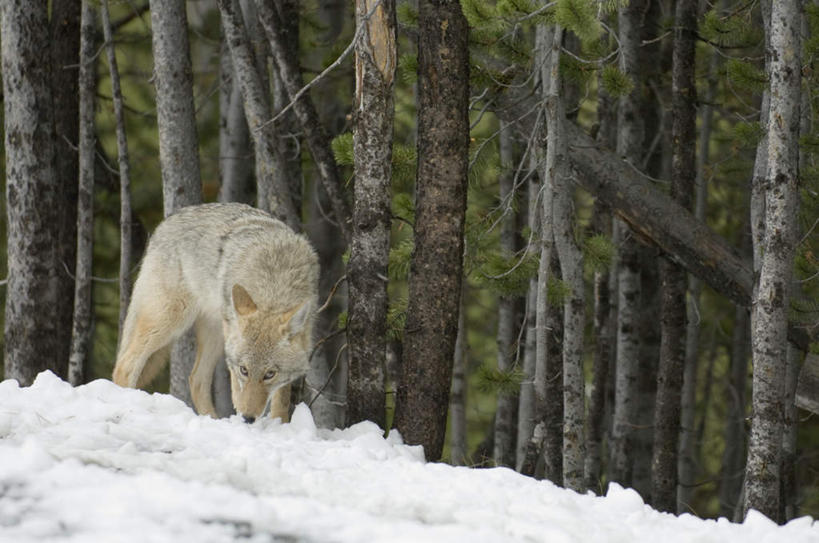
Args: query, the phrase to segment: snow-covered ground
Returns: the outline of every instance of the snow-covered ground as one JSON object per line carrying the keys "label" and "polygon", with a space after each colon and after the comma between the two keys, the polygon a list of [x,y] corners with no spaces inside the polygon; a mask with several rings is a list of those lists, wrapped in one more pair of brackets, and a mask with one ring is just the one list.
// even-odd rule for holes
{"label": "snow-covered ground", "polygon": [[224,421],[199,416],[173,397],[122,389],[103,379],[75,389],[46,372],[29,388],[20,388],[15,381],[0,382],[0,542],[56,541],[99,542],[216,542],[241,540],[255,542],[505,542],[509,541],[662,543],[685,542],[819,542],[819,524],[805,517],[780,528],[762,516],[752,514],[742,525],[659,513],[644,504],[636,492],[615,487],[604,497],[582,495],[499,468],[480,470],[424,462],[421,448],[403,445],[398,437],[382,438],[377,426],[365,422],[344,430],[317,430],[306,406],[298,406],[290,425],[268,420],[247,425],[235,417]]}

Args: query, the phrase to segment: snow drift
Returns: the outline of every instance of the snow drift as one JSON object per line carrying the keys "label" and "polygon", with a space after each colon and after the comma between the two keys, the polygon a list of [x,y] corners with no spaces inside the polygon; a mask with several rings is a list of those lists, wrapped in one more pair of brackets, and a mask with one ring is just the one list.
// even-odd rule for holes
{"label": "snow drift", "polygon": [[753,512],[743,524],[658,513],[645,504],[636,492],[613,485],[607,496],[582,495],[501,468],[480,470],[424,462],[422,449],[404,445],[395,433],[385,440],[376,425],[365,422],[344,430],[317,430],[307,406],[299,405],[289,425],[267,419],[248,426],[237,417],[220,421],[196,415],[181,402],[169,396],[122,389],[103,379],[75,389],[46,371],[27,389],[10,380],[0,383],[0,541],[213,542],[231,541],[400,542],[497,542],[504,541],[595,542],[819,542],[819,524],[806,516],[781,527]]}

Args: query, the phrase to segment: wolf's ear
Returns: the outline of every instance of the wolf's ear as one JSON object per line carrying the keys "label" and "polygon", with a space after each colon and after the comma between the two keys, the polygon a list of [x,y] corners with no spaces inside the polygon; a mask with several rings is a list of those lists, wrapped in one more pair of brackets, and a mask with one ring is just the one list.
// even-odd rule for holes
{"label": "wolf's ear", "polygon": [[232,291],[233,304],[236,311],[240,316],[245,316],[256,311],[257,307],[248,292],[243,287],[238,284],[234,284]]}
{"label": "wolf's ear", "polygon": [[306,301],[296,311],[286,324],[289,335],[292,336],[296,335],[302,332],[312,315],[313,309],[313,301]]}

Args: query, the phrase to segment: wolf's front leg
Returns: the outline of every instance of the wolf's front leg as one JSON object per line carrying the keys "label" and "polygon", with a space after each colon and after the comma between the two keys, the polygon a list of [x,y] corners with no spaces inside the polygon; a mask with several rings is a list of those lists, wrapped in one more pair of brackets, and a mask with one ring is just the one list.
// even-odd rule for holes
{"label": "wolf's front leg", "polygon": [[212,390],[213,376],[217,365],[223,355],[224,345],[220,321],[212,321],[202,317],[194,324],[197,338],[197,350],[196,361],[189,379],[191,397],[197,412],[217,419],[217,414],[213,403]]}
{"label": "wolf's front leg", "polygon": [[289,414],[291,391],[291,387],[289,384],[280,388],[273,393],[271,400],[270,414],[271,418],[281,418],[282,422],[290,422]]}

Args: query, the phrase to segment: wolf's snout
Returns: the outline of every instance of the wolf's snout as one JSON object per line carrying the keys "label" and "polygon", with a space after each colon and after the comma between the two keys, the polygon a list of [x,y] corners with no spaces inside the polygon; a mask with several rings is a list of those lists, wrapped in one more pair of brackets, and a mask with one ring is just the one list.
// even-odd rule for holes
{"label": "wolf's snout", "polygon": [[243,418],[246,423],[251,424],[255,421],[256,418],[253,416],[243,415]]}

